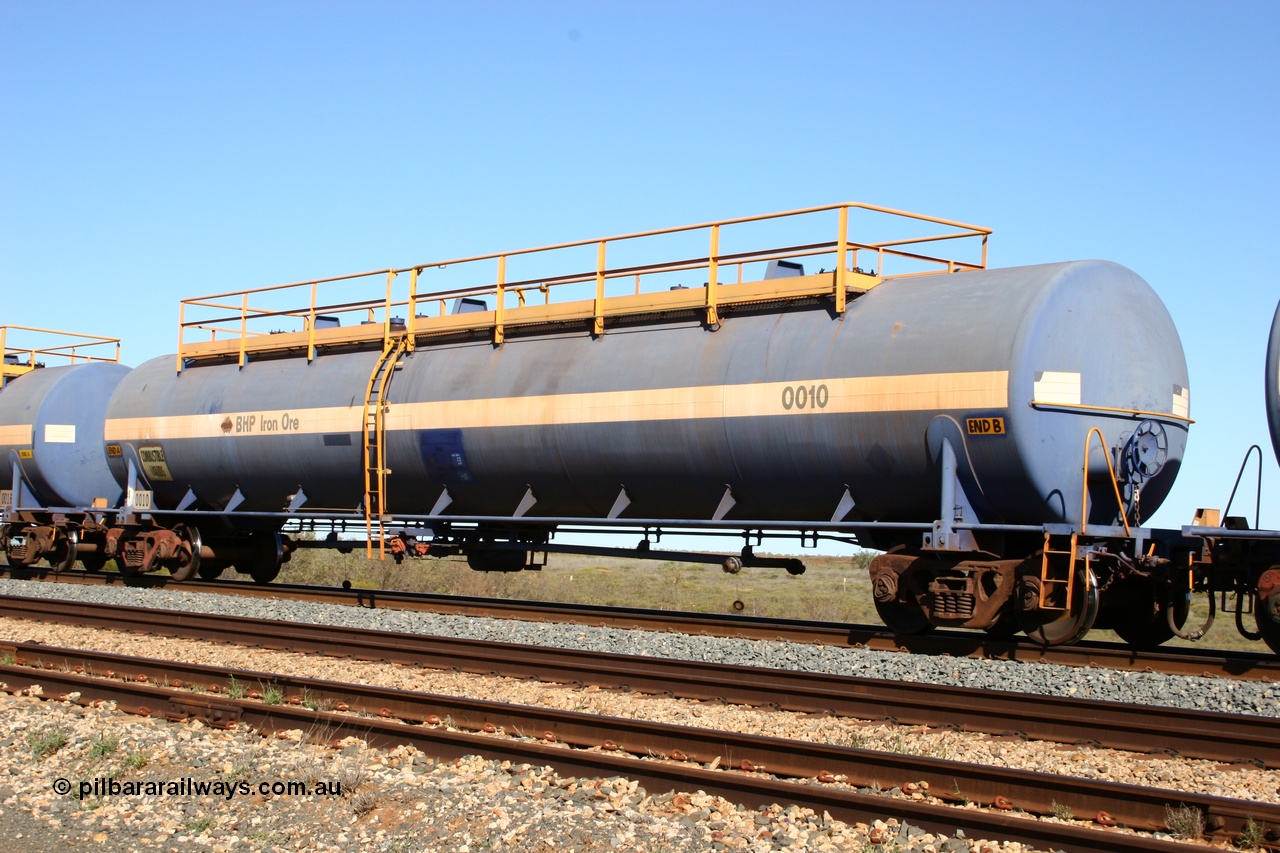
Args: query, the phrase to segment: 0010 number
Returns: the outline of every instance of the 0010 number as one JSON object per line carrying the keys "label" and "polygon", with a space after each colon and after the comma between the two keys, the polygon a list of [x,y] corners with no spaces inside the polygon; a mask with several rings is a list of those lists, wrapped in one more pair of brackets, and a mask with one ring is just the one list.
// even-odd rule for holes
{"label": "0010 number", "polygon": [[827,407],[829,396],[829,390],[826,384],[785,386],[782,391],[782,405],[785,410],[813,408],[819,409]]}

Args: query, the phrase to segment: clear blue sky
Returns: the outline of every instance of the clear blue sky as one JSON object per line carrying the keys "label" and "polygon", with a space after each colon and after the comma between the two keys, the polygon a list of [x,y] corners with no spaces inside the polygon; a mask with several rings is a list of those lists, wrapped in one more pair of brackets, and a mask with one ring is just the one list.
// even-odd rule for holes
{"label": "clear blue sky", "polygon": [[1267,331],[1280,294],[1277,235],[1280,231],[1280,4],[1269,2],[794,2],[474,2],[0,2],[0,321],[120,336],[129,364],[173,351],[179,298],[225,290],[847,200],[866,201],[991,226],[993,267],[1096,257],[1126,264],[1148,280],[1170,308],[1188,356],[1194,425],[1180,482],[1154,523],[1177,527],[1200,505],[1223,505],[1245,448],[1256,441],[1266,450],[1264,524],[1280,528],[1280,482],[1264,419],[1262,377]]}

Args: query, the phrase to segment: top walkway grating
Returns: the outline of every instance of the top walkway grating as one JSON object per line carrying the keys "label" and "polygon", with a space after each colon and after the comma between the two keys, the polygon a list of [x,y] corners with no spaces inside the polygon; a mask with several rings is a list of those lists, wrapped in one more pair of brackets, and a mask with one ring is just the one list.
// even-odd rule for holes
{"label": "top walkway grating", "polygon": [[[623,235],[228,292],[183,300],[180,307],[177,370],[206,360],[246,362],[252,355],[303,350],[310,361],[325,347],[389,347],[393,339],[407,337],[407,349],[432,336],[485,330],[498,345],[512,327],[581,322],[584,331],[602,335],[608,319],[695,310],[714,328],[724,306],[830,297],[837,312],[843,312],[849,299],[889,278],[986,268],[989,228],[854,202]],[[959,246],[968,259],[930,253],[938,245]],[[376,286],[375,297],[353,298],[356,285],[364,295]],[[806,275],[805,265],[821,267]]]}

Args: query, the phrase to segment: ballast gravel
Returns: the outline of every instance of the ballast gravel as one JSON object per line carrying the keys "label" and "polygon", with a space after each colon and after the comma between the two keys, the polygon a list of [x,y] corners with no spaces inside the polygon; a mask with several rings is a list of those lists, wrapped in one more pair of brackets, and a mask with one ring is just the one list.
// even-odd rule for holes
{"label": "ballast gravel", "polygon": [[[963,837],[934,836],[890,819],[852,826],[795,806],[752,811],[698,792],[650,796],[627,780],[564,779],[543,768],[471,759],[442,763],[408,749],[379,751],[350,740],[336,750],[304,743],[304,732],[268,739],[244,728],[232,732],[125,716],[110,708],[83,708],[64,702],[0,696],[0,834],[16,853],[90,845],[109,850],[470,850],[493,849],[597,851],[855,851],[887,848],[918,853],[1019,853],[1021,846]],[[0,637],[266,670],[670,721],[908,752],[1274,802],[1280,775],[1267,771],[943,732],[929,732],[780,713],[449,673],[36,623],[0,619]],[[1136,700],[1126,674],[1016,663],[1007,669],[1038,671],[1015,680],[1008,675],[976,680],[985,662],[770,643],[257,600],[157,590],[30,584],[0,580],[0,592],[349,626],[720,661],[1019,689],[1038,680],[1052,692],[1085,697],[1119,689]],[[97,779],[178,785],[176,796],[88,791],[87,796],[60,796],[51,786],[60,777],[79,787]],[[1220,687],[1232,702],[1251,701],[1277,714],[1267,685],[1181,678],[1190,694]],[[263,795],[258,784],[342,779],[341,795]],[[183,788],[183,780],[249,784],[249,794],[221,798]],[[1236,693],[1240,686],[1258,688],[1254,695]],[[1172,679],[1147,673],[1139,681]]]}
{"label": "ballast gravel", "polygon": [[[1280,802],[1280,771],[1255,768],[1248,764],[1223,765],[1213,761],[1132,753],[1083,745],[1068,745],[913,726],[887,724],[746,706],[540,682],[530,680],[268,650],[215,643],[0,618],[0,639],[200,664],[230,670],[253,670],[432,694],[485,699],[500,702],[849,747],[853,747],[1147,786],[1154,788],[1273,803]],[[39,655],[27,663],[40,666]]]}
{"label": "ballast gravel", "polygon": [[872,678],[1266,716],[1280,716],[1280,688],[1271,683],[1007,661],[978,660],[773,641],[697,636],[660,632],[390,610],[151,589],[35,583],[0,578],[0,594],[53,598],[367,629],[719,663],[827,673]]}
{"label": "ballast gravel", "polygon": [[[544,767],[485,760],[475,755],[441,763],[408,746],[378,751],[351,737],[334,749],[307,743],[301,730],[269,738],[243,727],[227,731],[123,715],[108,704],[101,709],[24,697],[0,697],[0,836],[8,853],[43,853],[53,849],[92,848],[113,853],[132,851],[354,851],[450,853],[497,850],[527,853],[662,853],[895,850],[904,853],[1024,853],[1023,845],[932,834],[893,819],[850,825],[809,809],[776,805],[752,811],[700,792],[650,795],[633,780],[565,778]],[[306,795],[278,787],[293,782],[310,786]],[[70,786],[70,794],[55,790],[60,780]]]}

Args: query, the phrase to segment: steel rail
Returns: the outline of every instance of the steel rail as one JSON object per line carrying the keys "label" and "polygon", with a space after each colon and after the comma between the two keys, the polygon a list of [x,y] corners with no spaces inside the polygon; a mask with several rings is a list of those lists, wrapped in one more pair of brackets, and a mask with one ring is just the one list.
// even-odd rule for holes
{"label": "steel rail", "polygon": [[[1280,660],[1275,655],[1196,648],[1140,650],[1118,643],[1086,642],[1070,646],[1043,647],[1027,640],[1000,639],[975,631],[940,631],[925,635],[894,635],[882,626],[604,606],[486,598],[439,594],[274,583],[266,585],[232,580],[201,581],[193,580],[174,585],[175,590],[215,593],[439,613],[602,626],[749,639],[775,640],[935,655],[1032,662],[1185,675],[1280,681]],[[112,572],[51,572],[47,569],[0,565],[11,577],[68,583],[153,587],[168,587],[170,579],[163,575],[140,575],[127,578]]]}
{"label": "steel rail", "polygon": [[[494,759],[538,761],[564,772],[593,776],[612,774],[641,779],[651,793],[699,787],[738,802],[751,795],[766,797],[748,803],[795,802],[812,807],[871,805],[872,812],[857,814],[863,820],[893,816],[918,824],[931,819],[1009,840],[1009,833],[1026,834],[1024,843],[1040,844],[1046,839],[1033,821],[988,823],[988,813],[964,809],[943,817],[932,810],[946,807],[831,788],[821,784],[837,773],[861,788],[927,782],[933,797],[1047,814],[1063,804],[1104,824],[1149,830],[1163,830],[1167,808],[1175,803],[1201,811],[1212,834],[1232,837],[1261,822],[1280,823],[1280,806],[1023,771],[632,720],[298,679],[248,671],[219,676],[216,667],[179,667],[166,661],[134,661],[118,656],[83,656],[71,650],[48,650],[50,659],[74,666],[152,667],[168,675],[178,671],[203,682],[227,683],[231,677],[265,680],[328,698],[352,697],[351,711],[369,711],[383,703],[415,703],[408,720],[438,723],[442,711],[455,727],[518,736],[545,727],[544,740],[580,748],[570,749],[385,722],[394,712],[384,706],[377,711],[378,719],[350,716],[143,685],[137,671],[131,680],[108,680],[22,666],[0,666],[0,678],[11,693],[39,685],[43,693],[87,703],[104,691],[127,710],[181,720],[195,715],[217,725],[240,721],[266,732],[295,729],[322,731],[330,740],[346,732],[376,745],[411,742],[440,759],[475,753]],[[1076,832],[1080,849],[1110,849],[1116,838],[1136,838],[1046,823],[1056,846]],[[675,765],[619,757],[621,753],[675,758]],[[817,780],[818,784],[802,785],[777,781],[776,776]],[[1151,849],[1145,839],[1125,850]],[[582,750],[602,746],[604,753]]]}
{"label": "steel rail", "polygon": [[0,616],[191,638],[475,673],[746,705],[901,724],[951,728],[1072,744],[1084,743],[1128,751],[1175,753],[1183,757],[1280,767],[1280,729],[1275,718],[1240,715],[834,675],[438,637],[57,600],[4,597],[0,599]]}

